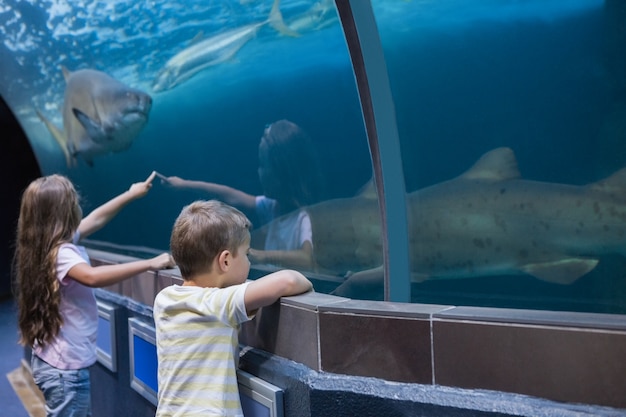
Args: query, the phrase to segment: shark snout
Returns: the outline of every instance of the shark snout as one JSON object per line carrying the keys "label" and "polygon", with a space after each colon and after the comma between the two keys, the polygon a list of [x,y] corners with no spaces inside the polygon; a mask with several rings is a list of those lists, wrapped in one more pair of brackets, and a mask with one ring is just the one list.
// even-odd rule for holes
{"label": "shark snout", "polygon": [[132,91],[127,93],[125,98],[126,102],[119,114],[119,118],[117,122],[121,125],[128,126],[136,125],[143,126],[147,121],[152,105],[152,99],[150,95],[141,91]]}
{"label": "shark snout", "polygon": [[151,96],[146,93],[139,91],[128,92],[126,98],[126,102],[123,113],[128,114],[126,115],[134,114],[138,117],[147,118],[152,106],[152,100]]}
{"label": "shark snout", "polygon": [[145,93],[141,93],[137,94],[137,106],[138,108],[143,110],[144,113],[148,114],[151,109],[152,105],[152,100],[151,96]]}

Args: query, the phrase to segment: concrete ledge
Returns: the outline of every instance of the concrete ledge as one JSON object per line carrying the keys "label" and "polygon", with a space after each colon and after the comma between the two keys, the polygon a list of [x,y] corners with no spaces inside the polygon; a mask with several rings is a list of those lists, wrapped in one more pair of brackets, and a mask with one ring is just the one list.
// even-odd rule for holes
{"label": "concrete ledge", "polygon": [[[278,303],[262,309],[254,320],[243,325],[240,334],[241,343],[302,364],[316,372],[328,372],[353,377],[373,377],[396,383],[415,383],[433,387],[438,390],[445,386],[469,389],[484,389],[528,395],[568,403],[580,403],[624,409],[612,415],[626,415],[626,332],[626,316],[618,315],[468,307],[353,300],[320,293],[311,293],[293,297],[285,297]],[[105,292],[117,293],[128,308],[143,315],[151,315],[151,299],[164,286],[183,283],[177,270],[155,272],[153,277],[139,277],[127,285],[109,289]],[[96,262],[113,262],[106,252],[89,252]]]}
{"label": "concrete ledge", "polygon": [[586,416],[603,417],[626,416],[626,411],[607,407],[567,404],[521,395],[486,390],[464,389],[427,384],[397,383],[369,377],[358,377],[314,371],[300,364],[254,349],[248,349],[239,360],[241,368],[285,389],[285,415],[292,417],[327,416],[394,417],[399,416],[450,417],[578,417]]}

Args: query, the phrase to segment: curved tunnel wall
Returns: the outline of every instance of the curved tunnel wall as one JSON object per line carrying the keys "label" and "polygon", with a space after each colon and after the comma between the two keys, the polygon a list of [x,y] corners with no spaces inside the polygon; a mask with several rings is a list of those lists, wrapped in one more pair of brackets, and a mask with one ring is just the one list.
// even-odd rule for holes
{"label": "curved tunnel wall", "polygon": [[[273,327],[267,323],[257,323],[261,330],[248,330],[244,337],[247,344],[298,361],[317,371],[343,373],[349,375],[372,376],[388,380],[465,387],[469,389],[482,388],[527,393],[563,401],[581,401],[620,407],[624,407],[621,397],[612,390],[623,388],[621,379],[616,375],[604,379],[605,384],[590,396],[586,393],[581,393],[571,384],[561,390],[550,387],[542,387],[543,391],[532,391],[530,387],[536,386],[537,376],[547,369],[555,374],[558,381],[569,382],[582,386],[589,381],[603,378],[588,366],[590,358],[598,358],[596,349],[602,349],[602,358],[598,364],[594,362],[596,371],[623,371],[618,367],[609,367],[607,363],[620,363],[618,358],[624,354],[624,328],[619,323],[623,317],[619,314],[613,315],[562,315],[544,311],[554,306],[559,310],[576,310],[579,299],[563,308],[559,303],[552,303],[553,292],[569,293],[568,288],[556,290],[549,285],[537,284],[530,279],[513,280],[513,285],[502,292],[492,292],[492,288],[506,285],[489,279],[481,279],[452,284],[431,283],[411,284],[413,300],[419,303],[415,305],[403,305],[371,303],[366,301],[335,299],[325,300],[321,307],[314,302],[303,311],[300,306],[294,309],[280,307],[277,312],[268,310],[268,317],[281,317],[281,325],[289,325],[282,320],[290,312],[298,317],[291,322],[301,323],[299,314],[305,314],[307,323],[322,324],[323,336],[313,330],[310,336],[322,341],[318,346],[326,352],[311,352],[304,349],[296,349],[289,337],[280,339],[294,330],[288,327],[276,334],[267,329]],[[456,172],[457,166],[463,164],[430,162],[428,156],[419,159],[420,152],[399,152],[404,164],[399,164],[397,159],[386,159],[376,147],[389,145],[392,152],[404,151],[402,138],[406,138],[406,126],[416,120],[428,126],[428,120],[412,117],[401,111],[397,112],[398,126],[394,126],[395,120],[386,123],[376,119],[375,112],[367,108],[371,100],[368,96],[370,86],[358,75],[363,68],[356,67],[359,55],[352,57],[358,86],[367,90],[356,90],[352,88],[353,75],[351,66],[346,72],[345,61],[338,72],[335,68],[315,68],[322,74],[333,74],[336,95],[346,100],[335,103],[325,97],[322,91],[328,90],[328,85],[313,84],[306,92],[308,98],[315,97],[318,105],[311,110],[310,106],[291,97],[287,90],[301,84],[303,79],[289,80],[285,89],[281,88],[280,83],[270,77],[264,80],[274,88],[272,100],[288,103],[285,107],[292,107],[292,111],[280,110],[289,116],[303,121],[312,129],[325,145],[322,149],[337,149],[341,156],[330,160],[334,162],[346,160],[354,161],[351,171],[357,171],[358,175],[351,177],[347,183],[335,185],[333,197],[347,197],[368,178],[371,160],[369,153],[371,148],[374,175],[379,180],[376,185],[379,195],[384,195],[382,201],[376,201],[382,213],[391,216],[396,225],[407,223],[392,214],[394,210],[402,210],[404,196],[393,198],[394,192],[384,191],[396,187],[411,189],[415,186],[416,179],[407,177],[407,184],[403,185],[398,173],[391,175],[385,170],[385,160],[392,164],[394,169],[405,168],[412,163],[419,169],[427,165],[434,171],[440,169],[447,173]],[[178,145],[182,134],[174,129],[172,119],[167,120],[166,101],[169,105],[176,103],[176,116],[182,118],[197,107],[204,106],[213,109],[210,104],[191,95],[192,89],[184,89],[182,85],[179,90],[175,90],[155,96],[153,119],[147,129],[146,136],[142,136],[129,152],[106,157],[96,160],[93,169],[82,166],[82,171],[67,171],[63,164],[62,156],[56,147],[49,159],[42,162],[44,174],[55,171],[68,172],[83,188],[88,197],[90,208],[123,189],[132,180],[137,180],[152,168],[154,159],[142,157],[150,154],[150,147],[155,143],[159,143],[164,146],[161,153],[171,159],[182,158],[195,166],[191,173],[204,175],[206,167],[211,165],[207,163],[206,146],[193,143],[194,147],[182,149],[168,142],[150,142],[146,138],[154,139],[156,131],[164,132],[165,136],[177,139]],[[223,114],[231,114],[224,124],[238,124],[247,126],[245,136],[254,140],[244,140],[245,147],[240,147],[244,160],[245,172],[238,172],[237,176],[224,175],[223,181],[232,181],[236,184],[258,190],[258,184],[250,184],[255,176],[256,161],[255,142],[263,124],[274,119],[274,114],[267,112],[241,122],[240,117],[234,117],[241,104],[237,97],[220,96]],[[130,208],[129,214],[123,214],[119,224],[113,225],[111,234],[101,235],[104,243],[119,243],[120,230],[127,231],[133,219],[140,218],[142,213],[147,213],[166,224],[173,218],[183,201],[189,201],[198,195],[172,195],[161,189],[155,189],[155,200],[142,202],[136,207]],[[385,225],[379,232],[387,246],[383,248],[386,277],[393,280],[401,278],[399,298],[388,296],[396,291],[392,288],[386,288],[387,299],[400,299],[407,297],[406,282],[408,278],[406,252],[406,232],[395,230],[400,238],[391,242],[401,246],[401,250],[391,250],[390,242],[386,240],[390,233]],[[136,281],[128,283],[120,288],[110,289],[147,306],[151,305],[151,298],[158,287],[168,280],[160,281],[158,276],[153,283],[138,286]],[[590,293],[597,293],[596,289],[608,283],[615,284],[610,278],[613,268],[620,270],[622,262],[619,258],[609,257],[606,268],[596,272],[594,279],[600,278],[600,284],[592,283],[588,280],[577,290],[594,289]],[[561,350],[563,344],[580,347],[576,349],[568,349],[567,355],[558,356],[555,367],[550,368],[523,349],[512,352],[513,347],[531,344],[541,356],[548,357]],[[190,124],[195,132],[199,131],[211,138],[229,137],[221,126],[215,127],[194,120]],[[144,239],[154,242],[155,234],[150,224],[140,224],[139,229],[132,234],[134,241],[122,242],[134,246],[140,246]],[[328,292],[332,291],[335,285],[343,279],[343,274],[337,274],[330,280],[322,274],[313,273],[309,275],[318,282],[317,288],[328,286]],[[361,351],[358,363],[350,362],[354,359],[345,355],[345,340],[338,340],[334,337],[350,335],[348,352]],[[410,363],[394,362],[406,352],[408,346],[410,352],[419,353],[419,360]],[[342,125],[340,134],[330,136],[330,126],[340,125],[340,118],[359,122],[349,126]],[[409,347],[402,335],[408,325],[415,329],[416,338]],[[489,308],[456,307],[466,305],[484,305],[491,308],[492,301],[497,307],[532,308],[536,311]],[[252,90],[247,92],[251,101],[266,103],[264,93]],[[597,23],[598,11],[594,9],[590,17],[583,17],[573,23],[582,22],[584,28],[590,22]],[[537,145],[520,141],[523,153],[536,154]],[[518,304],[517,292],[536,285],[536,289]],[[615,2],[607,1],[603,10],[613,17],[617,6]],[[364,336],[370,328],[380,329],[379,337],[365,340]],[[452,36],[447,52],[456,51],[465,58]],[[219,139],[210,150],[218,154],[225,141]],[[515,375],[524,383],[519,386],[511,386],[510,375]],[[461,89],[463,83],[451,83],[463,92],[472,91],[472,79],[465,81],[470,87],[467,91]],[[385,361],[397,365],[381,370],[379,364],[383,357]],[[121,165],[129,169],[128,175],[120,175],[120,171],[111,168]],[[340,14],[349,8],[350,2],[338,2]],[[393,130],[399,127],[400,149],[395,142]],[[460,114],[457,119],[460,126],[472,125]],[[346,173],[335,166],[335,178],[346,179],[340,175]],[[469,362],[475,365],[467,372],[459,371],[459,367],[466,367]],[[188,101],[179,99],[178,91],[186,91]],[[466,161],[465,154],[453,157],[454,162]],[[38,134],[33,134],[31,140],[45,133],[39,124]],[[609,312],[619,311],[620,306],[611,311],[613,299],[608,301]],[[437,126],[443,132],[455,124]],[[521,366],[517,367],[505,358],[514,358]],[[474,334],[481,334],[484,343],[477,342]],[[462,351],[454,350],[456,346],[472,346]],[[189,160],[189,153],[196,155],[199,162]],[[339,145],[343,140],[350,143],[344,150]],[[555,29],[551,25],[540,26],[540,32],[546,29]],[[563,175],[556,167],[553,179]],[[390,69],[392,81],[397,73],[396,69]],[[484,373],[476,372],[471,370],[484,369],[493,371]],[[584,79],[587,73],[583,72],[583,77],[579,74],[568,74],[575,78],[580,76]],[[468,60],[468,68],[472,69],[476,62]],[[582,312],[589,308],[588,304],[582,304]],[[326,152],[325,158],[335,157],[330,152]],[[344,33],[355,33],[344,26]],[[437,63],[437,54],[432,54],[433,62]],[[220,168],[210,173],[219,176]],[[545,329],[554,330],[554,333],[543,333]],[[388,311],[402,311],[396,316]],[[322,127],[313,121],[323,120]],[[256,272],[261,273],[267,270],[261,267]],[[600,303],[598,309],[602,310],[606,306]],[[613,64],[611,68],[620,68],[619,64]],[[382,298],[382,292],[372,298]],[[386,352],[395,352],[390,356],[384,356]],[[357,105],[360,98],[363,109]],[[503,115],[509,109],[503,106]],[[335,112],[336,116],[331,117],[327,114]],[[11,168],[12,172],[24,168]],[[621,286],[614,292],[619,295]],[[312,325],[311,329],[318,329],[317,325]],[[472,148],[472,159],[476,150]],[[383,223],[391,219],[384,217]],[[393,316],[393,320],[387,320],[388,316]],[[541,154],[544,162],[548,159]],[[467,293],[475,297],[465,297]],[[598,333],[603,333],[602,337],[597,337]],[[476,286],[481,288],[474,293]],[[335,309],[337,303],[342,307]],[[354,157],[353,151],[360,156]],[[392,334],[383,332],[388,329]],[[103,63],[95,59],[94,63]],[[342,15],[342,22],[347,22]],[[202,84],[195,83],[195,88]],[[487,125],[493,130],[494,125]],[[343,107],[346,102],[351,105]],[[350,142],[354,137],[359,139]],[[618,164],[613,160],[611,165]],[[537,371],[536,375],[529,370]],[[468,40],[476,41],[475,37]],[[308,114],[309,118],[301,115]],[[619,74],[619,70],[612,72]],[[610,38],[618,44],[617,40]],[[353,45],[349,39],[348,44]]]}
{"label": "curved tunnel wall", "polygon": [[15,238],[15,232],[19,211],[19,204],[21,193],[28,183],[42,174],[40,170],[30,144],[19,123],[6,103],[3,97],[0,97],[0,131],[2,131],[2,139],[0,143],[0,176],[2,180],[2,203],[0,207],[0,231],[2,246],[0,250],[0,298],[10,297],[12,294],[10,268]]}

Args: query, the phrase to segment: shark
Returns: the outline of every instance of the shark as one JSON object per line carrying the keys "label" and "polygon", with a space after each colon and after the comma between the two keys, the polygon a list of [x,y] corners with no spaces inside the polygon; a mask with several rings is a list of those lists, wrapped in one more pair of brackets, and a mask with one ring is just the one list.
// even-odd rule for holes
{"label": "shark", "polygon": [[[572,185],[522,179],[514,153],[510,148],[502,147],[486,152],[466,171],[458,177],[408,193],[406,197],[407,207],[411,278],[413,282],[437,279],[456,279],[490,276],[528,275],[547,282],[565,285],[570,284],[594,269],[602,256],[610,254],[626,255],[626,167],[603,179],[588,185]],[[382,259],[381,226],[377,199],[370,185],[365,192],[354,197],[329,200],[307,207],[313,229],[314,253],[317,271],[349,277],[344,285],[358,284],[358,280],[380,282],[383,276]]]}
{"label": "shark", "polygon": [[306,11],[288,20],[287,23],[288,28],[298,34],[311,31],[321,30],[339,21],[335,6],[334,0],[321,0],[316,2]]}
{"label": "shark", "polygon": [[151,97],[144,92],[130,87],[103,72],[91,69],[84,69],[72,72],[65,67],[61,67],[66,83],[62,111],[63,129],[58,128],[36,108],[36,113],[46,126],[63,151],[68,168],[76,166],[78,157],[82,158],[92,167],[95,156],[123,151],[129,148],[134,140],[147,122],[152,103]]}
{"label": "shark", "polygon": [[275,0],[269,16],[265,21],[253,23],[226,31],[205,39],[198,40],[169,59],[157,75],[152,86],[153,92],[162,92],[173,88],[186,81],[204,69],[224,62],[230,59],[249,41],[253,38],[261,27],[268,24],[280,33],[287,36],[299,36],[285,24],[279,6],[281,0]]}

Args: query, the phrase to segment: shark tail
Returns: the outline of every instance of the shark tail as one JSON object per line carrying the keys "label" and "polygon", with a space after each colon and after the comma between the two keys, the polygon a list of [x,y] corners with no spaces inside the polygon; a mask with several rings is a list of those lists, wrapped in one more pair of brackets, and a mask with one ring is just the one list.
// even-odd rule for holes
{"label": "shark tail", "polygon": [[279,5],[280,5],[280,0],[274,0],[274,2],[268,20],[270,26],[283,35],[288,36],[295,37],[299,37],[300,34],[287,26],[284,21]]}
{"label": "shark tail", "polygon": [[38,116],[44,123],[50,132],[61,148],[64,154],[66,161],[67,167],[70,167],[74,165],[74,159],[69,150],[68,142],[66,137],[62,131],[50,121],[38,110],[35,110]]}

